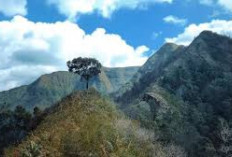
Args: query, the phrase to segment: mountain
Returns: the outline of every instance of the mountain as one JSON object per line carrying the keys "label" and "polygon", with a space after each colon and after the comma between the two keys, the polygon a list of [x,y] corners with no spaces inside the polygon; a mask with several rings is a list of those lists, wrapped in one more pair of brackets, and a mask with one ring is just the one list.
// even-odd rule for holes
{"label": "mountain", "polygon": [[[19,87],[8,91],[0,92],[0,106],[8,106],[13,109],[18,105],[21,105],[25,107],[29,110],[33,110],[34,107],[37,106],[43,109],[52,105],[71,93],[76,90],[81,90],[85,89],[85,81],[80,79],[78,75],[63,71],[57,72],[50,74],[44,75],[31,84],[26,86]],[[97,77],[90,79],[90,87],[94,87],[104,94],[110,93],[115,91],[121,86],[127,82],[134,74],[138,69],[138,67],[129,67],[125,68],[103,68],[102,73]]]}
{"label": "mountain", "polygon": [[209,31],[204,31],[187,47],[170,44],[166,44],[145,63],[132,78],[130,83],[121,88],[122,93],[116,92],[115,100],[120,104],[121,109],[127,113],[130,117],[140,120],[142,124],[146,127],[154,128],[159,140],[167,142],[173,142],[180,146],[184,147],[190,157],[201,156],[201,157],[210,156],[216,157],[220,156],[225,157],[232,155],[232,64],[232,39]]}
{"label": "mountain", "polygon": [[[204,31],[188,46],[182,46],[170,43],[165,44],[153,55],[149,59],[142,67],[113,69],[105,68],[99,77],[92,79],[91,85],[103,94],[112,96],[119,108],[128,116],[139,123],[144,129],[154,133],[153,140],[152,153],[165,152],[169,154],[155,154],[154,156],[166,156],[211,157],[227,157],[232,156],[232,39],[209,31]],[[110,125],[110,131],[103,131],[108,130],[103,124],[112,124],[117,117],[114,111],[110,110],[105,106],[101,105],[106,103],[99,97],[97,97],[86,94],[75,94],[68,97],[54,106],[54,107],[42,123],[35,131],[36,136],[30,136],[28,140],[24,142],[19,146],[19,150],[26,150],[33,146],[37,146],[42,149],[48,147],[49,152],[59,150],[59,153],[68,153],[80,149],[88,153],[93,151],[85,148],[90,148],[99,153],[99,147],[104,154],[107,145],[100,143],[92,145],[90,143],[98,142],[107,138],[100,133],[104,132],[107,136],[111,131],[114,142],[114,133],[118,131]],[[0,101],[3,105],[11,104],[12,108],[17,105],[23,105],[29,109],[32,109],[37,106],[44,108],[52,105],[75,90],[84,89],[84,85],[76,75],[66,72],[59,72],[43,76],[29,86],[25,86],[6,92],[0,93]],[[135,152],[147,152],[147,147],[145,148],[143,144],[133,139],[127,148],[135,147]],[[110,141],[111,146],[123,149],[121,153],[124,152],[124,146],[118,147],[118,142],[114,143]],[[121,139],[131,140],[131,135],[125,136],[125,131]],[[83,127],[81,134],[70,131]],[[143,156],[143,154],[134,154],[129,151],[129,156]],[[55,146],[56,141],[64,142],[68,140],[67,144],[61,143]],[[58,138],[51,136],[57,132],[59,133]],[[9,148],[6,152],[11,153],[15,151]],[[96,113],[98,117],[87,118]],[[141,145],[142,150],[137,147],[135,143]],[[102,125],[103,130],[96,132]],[[149,134],[146,132],[139,132],[138,134]],[[122,124],[128,124],[127,121],[122,121]],[[88,141],[90,134],[93,140]],[[93,135],[97,135],[104,138],[97,138]],[[74,127],[67,130],[69,125]],[[83,124],[79,120],[83,118]],[[60,150],[71,150],[63,152]],[[64,105],[64,110],[56,110],[63,108]],[[114,117],[113,120],[108,117]],[[86,106],[83,110],[81,107]],[[35,139],[39,139],[38,143]],[[186,156],[183,152],[187,152]]]}
{"label": "mountain", "polygon": [[[167,43],[159,49],[154,55],[150,57],[146,63],[141,67],[140,67],[138,71],[126,85],[122,86],[119,90],[114,93],[114,96],[118,98],[125,103],[129,102],[138,96],[140,92],[141,92],[146,89],[145,88],[149,86],[149,84],[155,81],[158,77],[164,73],[166,67],[170,65],[174,61],[181,55],[182,55],[182,51],[186,48],[183,46],[179,46],[175,44],[171,43]],[[127,97],[127,94],[129,94],[129,97]]]}
{"label": "mountain", "polygon": [[[158,85],[164,88],[168,91],[177,95],[180,97],[185,98],[184,94],[188,93],[185,90],[187,83],[191,83],[195,84],[200,88],[199,90],[207,88],[213,80],[223,77],[228,77],[228,81],[232,70],[232,41],[230,38],[213,33],[209,31],[204,31],[187,47],[175,45],[176,44],[168,43],[166,44],[152,56],[149,59],[138,71],[126,85],[122,86],[119,90],[115,92],[116,101],[123,104],[127,104],[130,103],[140,96],[141,97],[142,95],[151,89],[153,85]],[[122,105],[122,109],[127,106]],[[204,77],[202,79],[198,77]]]}
{"label": "mountain", "polygon": [[181,148],[172,145],[164,146],[160,143],[154,141],[154,135],[152,131],[140,128],[137,124],[124,117],[123,114],[116,110],[114,105],[113,105],[107,100],[102,98],[100,94],[91,88],[89,91],[79,92],[75,92],[65,98],[59,103],[49,109],[49,113],[40,124],[33,132],[33,133],[17,146],[11,147],[5,150],[5,156],[50,156],[63,157],[76,156],[87,157],[91,156],[98,157],[118,156],[120,157],[124,156],[148,157],[152,156],[167,157],[172,155],[180,157],[184,157],[185,155]]}

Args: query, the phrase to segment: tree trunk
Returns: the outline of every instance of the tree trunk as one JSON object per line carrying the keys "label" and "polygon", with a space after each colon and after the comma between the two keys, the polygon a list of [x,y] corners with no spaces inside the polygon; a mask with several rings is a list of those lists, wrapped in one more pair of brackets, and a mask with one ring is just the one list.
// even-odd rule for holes
{"label": "tree trunk", "polygon": [[87,78],[86,83],[86,88],[88,91],[89,85],[89,80]]}

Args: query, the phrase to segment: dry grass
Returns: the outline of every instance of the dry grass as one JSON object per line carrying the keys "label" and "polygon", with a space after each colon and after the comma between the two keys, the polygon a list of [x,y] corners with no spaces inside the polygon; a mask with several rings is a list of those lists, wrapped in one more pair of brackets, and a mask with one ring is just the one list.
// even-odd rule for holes
{"label": "dry grass", "polygon": [[97,157],[145,157],[154,156],[155,153],[160,157],[165,156],[164,150],[161,145],[152,143],[154,133],[150,131],[140,128],[138,124],[127,119],[115,109],[115,108],[109,101],[102,99],[100,95],[93,90],[86,92],[81,92],[71,95],[65,99],[54,108],[54,112],[47,116],[40,126],[21,144],[16,147],[8,148],[5,152],[5,156],[12,157],[22,156],[22,154],[32,141],[41,147],[42,154],[41,157],[45,156],[48,157],[90,157],[88,156]]}
{"label": "dry grass", "polygon": [[[118,112],[112,104],[105,99],[102,99],[100,95],[95,90],[91,90],[87,92],[79,92],[68,97],[53,108],[53,113],[46,117],[40,126],[23,142],[19,146],[6,149],[5,154],[6,157],[27,157],[23,155],[23,153],[32,151],[27,149],[32,144],[40,148],[41,152],[39,156],[32,156],[35,157],[108,157],[169,157],[182,154],[182,150],[174,146],[164,147],[157,142],[154,142],[154,133],[155,132],[140,128],[138,122],[129,120],[125,116]],[[186,157],[184,156],[177,156],[180,157]]]}

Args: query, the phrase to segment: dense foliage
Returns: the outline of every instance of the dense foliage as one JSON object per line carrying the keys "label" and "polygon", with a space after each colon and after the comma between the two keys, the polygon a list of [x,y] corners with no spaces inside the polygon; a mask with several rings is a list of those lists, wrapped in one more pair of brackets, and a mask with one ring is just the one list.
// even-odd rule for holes
{"label": "dense foliage", "polygon": [[99,61],[93,58],[86,58],[78,57],[80,58],[76,58],[71,61],[68,61],[67,64],[69,72],[72,72],[77,74],[81,76],[81,78],[85,79],[86,81],[86,89],[88,89],[89,85],[88,87],[89,79],[92,78],[94,76],[99,75],[97,74],[101,73],[101,63],[99,63]]}
{"label": "dense foliage", "polygon": [[[188,152],[188,156],[193,157],[197,156],[202,157],[208,156],[213,157],[225,157],[232,156],[232,142],[231,138],[232,132],[232,89],[232,40],[224,36],[221,36],[211,32],[205,31],[198,36],[187,48],[182,48],[179,54],[178,49],[167,51],[167,45],[151,57],[157,63],[147,62],[139,71],[140,73],[132,84],[130,88],[115,100],[121,103],[121,107],[129,116],[141,120],[145,127],[154,128],[157,134],[158,139],[166,143],[174,143],[183,147]],[[152,105],[149,101],[148,109],[144,108],[144,103],[140,102],[145,93],[154,93],[162,97],[162,101],[155,105],[156,110],[152,109]],[[155,116],[154,120],[150,118]]]}
{"label": "dense foliage", "polygon": [[34,115],[31,115],[26,109],[21,106],[17,106],[14,111],[9,110],[5,108],[1,108],[0,113],[0,157],[3,152],[3,149],[11,145],[16,145],[20,143],[28,134],[31,130],[35,129],[36,127],[42,119],[42,113],[39,108],[36,107],[35,110]]}
{"label": "dense foliage", "polygon": [[[223,72],[220,68],[213,66],[204,62],[197,66],[191,61],[189,61],[186,67],[179,67],[174,70],[166,76],[160,80],[160,85],[167,89],[170,92],[177,95],[179,97],[186,103],[187,108],[185,111],[188,115],[185,121],[190,124],[193,129],[192,130],[193,135],[195,142],[187,149],[191,150],[194,155],[203,156],[228,156],[232,155],[232,145],[231,141],[232,129],[231,123],[232,119],[232,73],[227,72]],[[226,135],[220,135],[226,130]]]}

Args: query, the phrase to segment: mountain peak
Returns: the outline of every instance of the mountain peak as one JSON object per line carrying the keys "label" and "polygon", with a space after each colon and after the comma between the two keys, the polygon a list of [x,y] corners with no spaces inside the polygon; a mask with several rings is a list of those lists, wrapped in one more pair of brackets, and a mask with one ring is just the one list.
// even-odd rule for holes
{"label": "mountain peak", "polygon": [[174,43],[166,43],[160,48],[163,49],[172,50],[177,48],[181,45],[178,45]]}
{"label": "mountain peak", "polygon": [[209,30],[205,30],[201,32],[200,35],[210,35],[217,34]]}
{"label": "mountain peak", "polygon": [[220,41],[221,43],[222,39],[224,41],[232,40],[230,38],[224,35],[218,34],[214,32],[207,30],[204,31],[199,34],[199,35],[193,42],[194,44],[194,41],[198,41],[198,40],[202,41],[202,40],[207,42],[211,42],[212,43]]}
{"label": "mountain peak", "polygon": [[201,54],[201,57],[203,57],[208,60],[210,56],[217,60],[217,59],[222,58],[223,58],[228,55],[230,53],[231,53],[232,44],[232,40],[231,38],[224,35],[221,35],[211,31],[204,31],[200,33],[198,37],[197,36],[191,44],[190,43],[189,50],[190,48],[189,52],[197,54]]}
{"label": "mountain peak", "polygon": [[203,31],[199,34],[199,38],[204,39],[209,39],[207,40],[212,39],[210,40],[223,36],[221,35],[220,35],[211,31],[207,30],[204,31]]}

